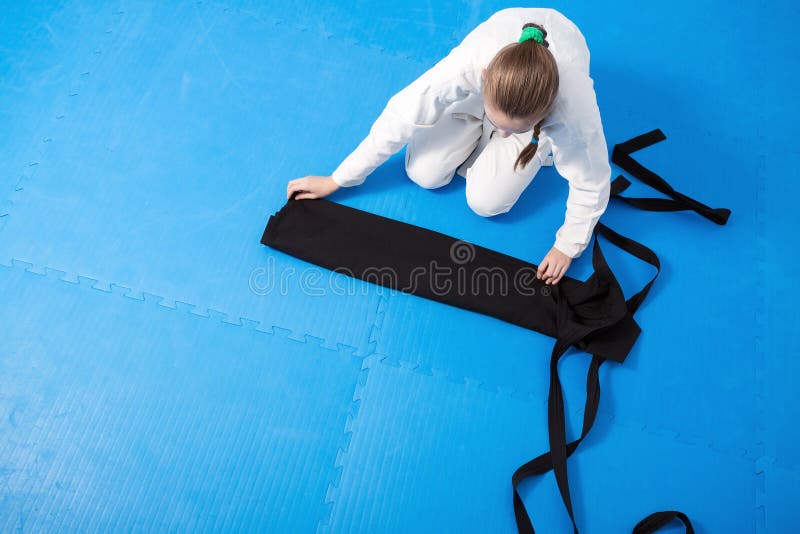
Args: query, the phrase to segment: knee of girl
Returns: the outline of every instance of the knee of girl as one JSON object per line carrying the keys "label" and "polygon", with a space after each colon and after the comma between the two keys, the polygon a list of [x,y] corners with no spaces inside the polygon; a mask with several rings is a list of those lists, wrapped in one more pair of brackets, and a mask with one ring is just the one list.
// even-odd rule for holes
{"label": "knee of girl", "polygon": [[470,208],[477,214],[483,217],[489,217],[510,211],[511,205],[498,202],[482,196],[467,194],[467,202]]}
{"label": "knee of girl", "polygon": [[433,189],[441,187],[448,184],[451,180],[454,173],[447,174],[443,176],[432,171],[432,169],[426,169],[425,166],[413,163],[409,164],[408,159],[406,162],[406,173],[410,179],[422,187],[428,189]]}

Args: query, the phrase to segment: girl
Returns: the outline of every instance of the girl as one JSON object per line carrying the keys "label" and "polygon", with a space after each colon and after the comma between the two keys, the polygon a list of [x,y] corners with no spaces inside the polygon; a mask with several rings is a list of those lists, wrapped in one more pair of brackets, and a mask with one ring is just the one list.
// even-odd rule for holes
{"label": "girl", "polygon": [[330,176],[306,176],[288,182],[287,199],[297,190],[296,200],[325,197],[339,188],[360,185],[371,172],[406,145],[405,166],[409,178],[426,189],[446,186],[456,173],[466,179],[466,202],[477,214],[487,217],[509,211],[542,165],[552,165],[570,183],[564,223],[556,232],[554,244],[538,265],[537,278],[548,284],[557,284],[576,257],[587,247],[596,224],[609,202],[611,172],[606,144],[589,68],[589,54],[584,37],[575,25],[557,10],[542,8],[508,8],[499,11],[476,27],[447,56],[390,99],[367,136]]}

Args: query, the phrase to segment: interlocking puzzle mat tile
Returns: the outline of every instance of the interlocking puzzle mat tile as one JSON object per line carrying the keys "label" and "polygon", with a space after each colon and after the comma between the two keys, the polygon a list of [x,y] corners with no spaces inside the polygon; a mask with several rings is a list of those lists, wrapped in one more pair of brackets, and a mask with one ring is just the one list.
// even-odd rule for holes
{"label": "interlocking puzzle mat tile", "polygon": [[151,300],[135,301],[117,288],[109,293],[92,288],[84,278],[77,285],[60,279],[55,271],[40,276],[15,263],[14,268],[0,267],[0,322],[3,326],[0,357],[0,526],[2,532],[179,531],[242,531],[311,532],[331,513],[323,501],[335,474],[335,461],[340,448],[347,449],[345,426],[363,360],[347,350],[335,351],[256,330],[254,323],[242,326],[165,307]]}

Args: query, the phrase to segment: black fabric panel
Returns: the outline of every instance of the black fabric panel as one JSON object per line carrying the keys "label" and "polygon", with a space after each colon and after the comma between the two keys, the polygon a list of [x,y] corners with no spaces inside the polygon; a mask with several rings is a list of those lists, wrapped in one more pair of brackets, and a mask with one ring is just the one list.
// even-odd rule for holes
{"label": "black fabric panel", "polygon": [[[618,362],[624,361],[641,330],[624,306],[624,297],[618,283],[609,269],[596,272],[584,282],[566,276],[555,286],[548,286],[535,278],[536,265],[445,234],[322,199],[288,200],[279,212],[270,217],[261,239],[262,243],[314,264],[379,285],[494,317],[554,337],[558,337],[555,313],[558,298],[565,298],[574,313],[574,321],[604,325],[580,341],[578,348]],[[609,320],[609,311],[613,308],[624,315]],[[492,279],[490,273],[501,274]]]}

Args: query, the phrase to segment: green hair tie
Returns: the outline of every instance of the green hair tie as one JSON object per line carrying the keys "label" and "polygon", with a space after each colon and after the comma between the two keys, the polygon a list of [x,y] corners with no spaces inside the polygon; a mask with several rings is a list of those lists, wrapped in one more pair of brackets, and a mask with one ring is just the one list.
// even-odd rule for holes
{"label": "green hair tie", "polygon": [[543,44],[543,35],[541,30],[535,27],[531,26],[531,27],[524,28],[521,36],[518,42],[521,43],[527,40],[532,39],[541,44]]}

